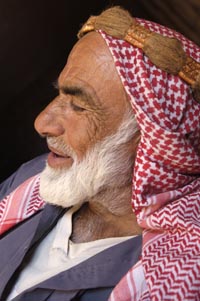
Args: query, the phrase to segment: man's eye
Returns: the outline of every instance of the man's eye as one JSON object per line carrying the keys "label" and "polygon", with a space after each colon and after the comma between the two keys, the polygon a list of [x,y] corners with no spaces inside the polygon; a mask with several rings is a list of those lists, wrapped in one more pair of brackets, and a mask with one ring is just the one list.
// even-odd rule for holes
{"label": "man's eye", "polygon": [[72,109],[75,111],[78,111],[81,112],[86,110],[82,107],[78,105],[73,103],[72,101],[70,104]]}

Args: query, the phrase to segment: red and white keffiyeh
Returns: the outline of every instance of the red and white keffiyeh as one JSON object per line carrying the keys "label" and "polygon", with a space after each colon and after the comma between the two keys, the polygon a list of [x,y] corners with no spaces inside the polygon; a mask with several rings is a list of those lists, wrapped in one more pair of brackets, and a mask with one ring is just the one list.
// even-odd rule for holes
{"label": "red and white keffiyeh", "polygon": [[[153,65],[140,49],[133,46],[123,40],[116,39],[99,31],[106,42],[112,54],[118,72],[124,87],[128,95],[141,131],[141,141],[138,148],[134,171],[133,182],[132,204],[139,223],[144,229],[143,236],[143,242],[142,259],[136,266],[132,268],[117,286],[111,295],[110,300],[114,301],[147,300],[157,301],[166,300],[190,301],[195,300],[200,300],[200,159],[200,104],[193,98],[191,88],[177,76],[169,74]],[[143,20],[137,20],[140,24],[155,32],[159,33],[165,36],[178,38],[182,43],[185,52],[200,63],[200,49],[194,44],[178,33],[157,24]]]}
{"label": "red and white keffiyeh", "polygon": [[[178,77],[167,73],[154,66],[144,54],[141,49],[135,48],[125,41],[111,37],[100,31],[112,54],[119,74],[125,89],[128,94],[141,131],[141,141],[139,145],[134,170],[132,204],[140,225],[144,228],[142,258],[125,276],[116,287],[109,298],[113,301],[145,301],[149,300],[156,301],[166,300],[185,301],[200,300],[200,176],[200,105],[193,99],[190,87]],[[0,203],[0,233],[3,233],[19,222],[27,218],[44,206],[44,202],[39,195],[39,174],[21,185]],[[154,31],[169,37],[176,37],[181,41],[187,54],[200,63],[200,49],[181,35],[164,27],[148,21],[138,20],[141,24]]]}
{"label": "red and white keffiyeh", "polygon": [[0,202],[0,235],[1,235],[20,222],[26,219],[32,215],[44,206],[45,202],[40,196],[39,193],[40,177],[41,176],[37,175],[30,178],[23,183],[7,196]]}

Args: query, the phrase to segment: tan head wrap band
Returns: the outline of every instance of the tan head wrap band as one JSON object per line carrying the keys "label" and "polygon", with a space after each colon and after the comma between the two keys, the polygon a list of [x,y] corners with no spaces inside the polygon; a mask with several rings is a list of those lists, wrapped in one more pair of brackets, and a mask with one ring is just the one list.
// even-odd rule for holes
{"label": "tan head wrap band", "polygon": [[[117,11],[116,16],[121,18],[119,23],[123,20],[125,25],[118,29],[109,28],[107,21],[111,17],[113,25],[113,15],[109,15],[109,9],[98,16],[91,16],[78,33],[78,38],[81,38],[85,34],[91,31],[99,30],[100,29],[113,36],[124,40],[134,46],[142,49],[154,65],[167,72],[172,74],[177,75],[190,85],[192,87],[195,99],[200,103],[200,64],[184,52],[181,42],[175,38],[170,38],[154,32],[139,24],[136,19],[132,18],[127,11],[127,16],[121,16]],[[115,10],[120,9],[116,6]]]}

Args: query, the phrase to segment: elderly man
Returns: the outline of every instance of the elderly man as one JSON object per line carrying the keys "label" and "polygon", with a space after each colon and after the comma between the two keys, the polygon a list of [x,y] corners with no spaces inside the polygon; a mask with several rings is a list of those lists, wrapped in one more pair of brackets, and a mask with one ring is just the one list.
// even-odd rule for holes
{"label": "elderly man", "polygon": [[[198,47],[178,33],[154,23],[143,20],[133,19],[128,12],[116,6],[107,10],[97,17],[91,17],[79,33],[79,40],[71,51],[66,65],[60,75],[57,83],[58,95],[35,120],[35,128],[41,136],[46,138],[50,153],[25,164],[1,186],[2,195],[1,210],[1,232],[2,238],[0,244],[1,255],[0,284],[1,300],[47,300],[52,301],[83,300],[200,300],[199,284],[200,226],[199,222],[200,182],[200,120],[200,53]],[[143,232],[143,243],[141,252],[141,232]]]}

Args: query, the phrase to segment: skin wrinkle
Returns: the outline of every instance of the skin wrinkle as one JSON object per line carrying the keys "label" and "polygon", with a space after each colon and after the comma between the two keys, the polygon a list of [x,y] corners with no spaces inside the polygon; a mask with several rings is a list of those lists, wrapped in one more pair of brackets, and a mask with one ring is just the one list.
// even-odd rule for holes
{"label": "skin wrinkle", "polygon": [[96,109],[97,106],[96,105],[94,101],[93,102],[94,95],[93,95],[94,93],[91,94],[90,91],[88,91],[80,86],[80,87],[77,85],[70,85],[65,84],[65,86],[61,86],[59,89],[63,94],[68,95],[69,93],[69,95],[77,97],[83,104],[87,106],[87,109]]}
{"label": "skin wrinkle", "polygon": [[[89,203],[85,203],[78,212],[75,213],[73,220],[73,228],[74,230],[71,239],[74,243],[91,241],[94,236],[96,240],[97,239],[101,239],[103,237],[108,237],[129,236],[131,231],[126,229],[128,227],[124,227],[124,213],[126,213],[126,226],[129,224],[130,229],[132,229],[131,235],[133,235],[141,233],[141,229],[137,226],[136,219],[132,212],[130,202],[125,205],[122,200],[124,196],[125,197],[131,196],[131,188],[129,184],[127,187],[120,189],[122,190],[116,189],[107,192],[103,191],[96,197],[95,202],[95,206],[92,206],[92,198]],[[104,202],[105,198],[113,204],[112,199],[113,197],[115,200],[115,206],[109,209],[111,210],[112,214],[108,211],[106,207],[102,206],[102,200]],[[88,220],[92,220],[92,223],[88,222]],[[133,220],[135,224],[133,228]],[[123,215],[122,212],[122,207],[123,208]],[[116,222],[116,217],[117,219],[117,225]]]}
{"label": "skin wrinkle", "polygon": [[[99,141],[98,136],[98,131],[100,127],[104,130],[106,130],[106,125],[104,125],[106,120],[109,116],[106,116],[106,112],[103,108],[102,102],[98,99],[98,95],[90,85],[82,80],[81,79],[81,83],[75,85],[70,82],[66,82],[64,86],[60,86],[60,89],[59,87],[59,83],[58,81],[57,86],[60,92],[61,100],[63,94],[66,96],[71,96],[72,93],[75,94],[73,90],[77,89],[82,91],[84,93],[80,93],[80,100],[87,104],[87,101],[90,100],[89,105],[88,103],[89,109],[86,105],[86,111],[84,112],[79,112],[80,114],[84,114],[88,116],[89,120],[90,127],[87,132],[89,138],[92,145],[95,141]],[[66,99],[63,99],[64,104],[63,106],[63,110],[65,107]],[[91,127],[93,124],[93,133],[91,136]],[[87,115],[88,111],[94,113],[92,114],[88,114]],[[84,82],[84,89],[82,86]],[[92,100],[95,99],[95,101]],[[84,149],[81,150],[84,151]]]}
{"label": "skin wrinkle", "polygon": [[[74,84],[70,82],[71,83],[66,82],[65,85],[66,86],[60,87],[60,91],[64,90],[64,92],[71,89],[77,89],[75,88],[82,90],[86,97],[80,98],[82,97],[78,98],[87,106],[86,109],[95,113],[100,114],[103,116],[104,112],[101,111],[103,111],[103,107],[102,102],[98,99],[98,95],[90,85],[82,80],[77,84]],[[69,93],[63,93],[66,94],[71,94]],[[83,87],[84,85],[84,89]]]}

